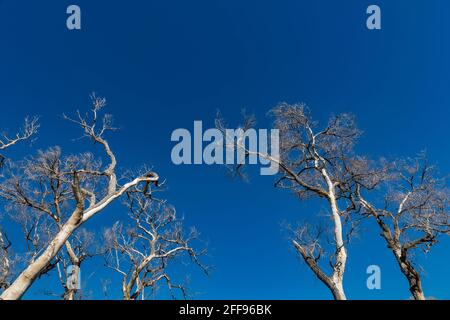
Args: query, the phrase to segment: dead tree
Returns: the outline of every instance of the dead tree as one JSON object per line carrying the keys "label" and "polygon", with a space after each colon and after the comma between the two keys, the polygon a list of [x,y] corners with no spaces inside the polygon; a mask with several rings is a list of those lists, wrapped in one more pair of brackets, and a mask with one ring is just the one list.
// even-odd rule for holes
{"label": "dead tree", "polygon": [[[3,166],[6,158],[4,154],[1,154],[7,149],[22,141],[31,139],[37,132],[39,127],[38,119],[34,118],[30,119],[26,117],[22,130],[13,137],[10,136],[4,132],[0,140],[0,170]],[[12,244],[7,235],[0,226],[0,290],[4,290],[10,285],[9,281],[12,274],[12,268],[13,260],[10,255],[10,249]]]}
{"label": "dead tree", "polygon": [[[16,171],[1,188],[0,195],[12,205],[21,206],[35,212],[41,212],[45,214],[47,220],[52,221],[52,231],[51,236],[35,258],[16,278],[12,284],[0,295],[0,299],[20,299],[37,278],[51,266],[60,251],[74,232],[86,222],[102,211],[132,188],[136,188],[143,184],[156,182],[159,178],[157,174],[145,175],[139,175],[123,183],[119,184],[117,176],[117,161],[114,153],[105,137],[107,133],[114,130],[111,116],[106,114],[101,119],[99,115],[105,105],[105,99],[99,98],[94,95],[92,98],[93,104],[91,116],[78,113],[76,118],[64,117],[81,128],[85,136],[103,149],[107,163],[104,167],[101,161],[94,160],[92,155],[88,153],[78,156],[70,156],[62,157],[59,148],[53,148],[46,152],[41,152],[37,157],[23,162]],[[62,202],[65,206],[61,207]]]}
{"label": "dead tree", "polygon": [[[398,161],[388,166],[370,169],[364,168],[359,172],[364,173],[354,179],[358,182],[356,196],[362,207],[365,215],[374,218],[381,232],[380,234],[393,254],[397,263],[409,284],[409,289],[414,299],[419,300],[424,300],[425,296],[422,286],[421,276],[414,262],[414,253],[419,250],[428,253],[433,245],[437,243],[440,235],[450,234],[450,218],[449,211],[450,191],[445,185],[444,180],[437,178],[436,170],[428,164],[423,155],[415,159],[403,161]],[[378,176],[368,183],[359,177],[370,177],[374,175]],[[380,192],[385,194],[379,196]]]}
{"label": "dead tree", "polygon": [[165,283],[170,291],[175,289],[181,292],[182,296],[186,298],[186,290],[184,286],[173,282],[172,277],[169,273],[169,267],[175,259],[181,259],[185,256],[189,257],[194,263],[198,265],[206,272],[207,268],[198,261],[199,255],[205,253],[195,251],[191,244],[197,237],[196,229],[191,229],[188,235],[184,235],[181,221],[177,220],[175,209],[163,201],[152,199],[147,195],[138,193],[129,193],[127,203],[132,224],[126,228],[119,221],[112,228],[105,230],[104,236],[107,246],[106,265],[122,276],[122,292],[124,300],[146,299],[146,289],[153,291],[160,282]]}
{"label": "dead tree", "polygon": [[[25,254],[21,259],[25,267],[34,263],[61,228],[62,222],[66,220],[70,214],[71,204],[74,200],[69,186],[64,180],[63,172],[71,171],[76,166],[92,169],[101,167],[90,153],[64,158],[60,148],[55,147],[44,151],[39,151],[37,155],[18,162],[8,162],[4,170],[6,179],[0,185],[0,196],[7,201],[6,209],[12,222],[16,222],[21,228],[27,248]],[[80,237],[77,232],[65,242],[65,250],[61,250],[40,273],[38,278],[57,267],[59,272],[61,264],[79,267],[80,262],[78,258],[79,252],[73,246],[72,242],[76,243],[77,247],[84,248],[83,244],[79,240],[87,237]],[[95,180],[89,181],[91,187],[95,186]],[[79,181],[84,187],[88,181]],[[67,297],[71,297],[73,292],[68,292]],[[66,292],[66,282],[63,286]],[[60,280],[63,275],[60,271]]]}
{"label": "dead tree", "polygon": [[[316,241],[306,236],[310,231],[300,228],[292,242],[297,251],[318,279],[324,283],[331,291],[335,299],[342,300],[346,299],[343,283],[347,258],[346,241],[352,230],[353,226],[345,230],[344,225],[356,207],[350,196],[354,184],[350,180],[351,176],[345,171],[345,164],[352,155],[352,148],[360,133],[356,126],[353,116],[346,114],[331,117],[327,126],[322,129],[317,129],[317,123],[312,120],[305,105],[301,104],[290,105],[283,102],[270,112],[274,117],[274,128],[279,130],[280,136],[280,157],[276,158],[269,155],[249,149],[245,144],[244,138],[226,142],[228,147],[244,150],[247,157],[256,155],[263,159],[276,163],[280,170],[280,178],[275,182],[276,187],[289,190],[302,199],[313,197],[324,199],[328,207],[330,219],[331,230],[332,248],[329,257],[330,273],[326,272],[320,262],[324,257]],[[221,131],[225,131],[223,121],[219,118],[215,124]],[[243,128],[247,128],[255,123],[251,118]],[[242,166],[238,165],[235,170],[242,170]]]}

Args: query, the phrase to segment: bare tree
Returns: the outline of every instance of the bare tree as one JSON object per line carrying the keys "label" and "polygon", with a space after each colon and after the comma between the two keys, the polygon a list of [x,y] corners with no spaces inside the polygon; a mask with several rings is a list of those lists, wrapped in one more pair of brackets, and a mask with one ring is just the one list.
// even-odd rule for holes
{"label": "bare tree", "polygon": [[[428,253],[433,245],[437,244],[440,234],[450,234],[450,217],[449,212],[450,190],[446,187],[443,179],[439,179],[433,166],[428,165],[426,158],[422,155],[418,158],[405,161],[399,161],[391,165],[368,170],[367,166],[359,172],[364,172],[366,177],[377,175],[369,182],[355,178],[358,183],[356,195],[363,209],[363,213],[374,218],[388,247],[392,252],[401,271],[405,276],[409,284],[409,289],[414,299],[423,301],[425,297],[422,286],[421,276],[414,262],[414,252],[418,250]],[[379,197],[378,192],[385,192],[384,196]],[[362,193],[368,193],[367,197]]]}
{"label": "bare tree", "polygon": [[[39,251],[37,255],[16,278],[12,284],[0,295],[0,299],[19,299],[42,273],[49,267],[72,234],[86,222],[110,205],[114,201],[131,189],[137,188],[142,184],[151,184],[157,182],[159,178],[157,174],[152,172],[137,176],[122,184],[118,183],[116,157],[105,137],[106,133],[115,129],[112,125],[112,117],[106,113],[101,119],[99,115],[106,103],[105,99],[92,95],[93,104],[91,116],[83,115],[78,111],[77,118],[63,117],[79,126],[87,137],[96,144],[101,146],[106,155],[107,162],[106,166],[101,165],[101,161],[95,161],[91,155],[62,157],[59,148],[52,148],[47,152],[40,153],[37,157],[20,165],[16,174],[11,175],[7,182],[1,188],[1,196],[13,205],[25,207],[29,210],[45,214],[48,221],[52,220],[51,235]],[[65,209],[60,208],[63,202]]]}
{"label": "bare tree", "polygon": [[[283,103],[273,109],[271,113],[275,119],[274,123],[280,134],[280,157],[276,158],[267,154],[250,150],[245,144],[244,139],[238,139],[233,142],[227,141],[227,145],[232,144],[232,148],[244,150],[247,157],[256,154],[260,157],[275,163],[279,166],[281,173],[274,186],[279,188],[288,189],[302,199],[317,197],[326,201],[329,211],[331,226],[332,249],[329,255],[329,264],[332,272],[328,275],[320,261],[323,257],[323,252],[316,240],[308,236],[312,231],[301,227],[292,241],[295,248],[312,271],[331,291],[335,299],[342,300],[346,299],[343,283],[347,258],[346,241],[354,229],[352,224],[348,230],[343,229],[345,222],[349,220],[349,214],[357,208],[351,196],[354,185],[346,169],[346,164],[352,156],[352,148],[360,133],[356,126],[353,116],[346,114],[331,117],[328,124],[325,128],[317,130],[317,123],[312,120],[304,103],[291,105]],[[222,120],[218,119],[215,124],[220,130],[225,131]],[[243,128],[247,128],[255,122],[251,118]],[[238,165],[235,170],[241,170],[242,166]]]}
{"label": "bare tree", "polygon": [[146,288],[155,289],[159,282],[164,282],[171,292],[175,289],[179,290],[184,297],[186,297],[186,288],[182,285],[173,283],[172,278],[169,273],[171,261],[175,259],[181,259],[183,254],[186,255],[206,272],[207,268],[199,262],[198,256],[204,252],[196,252],[190,243],[198,237],[195,229],[191,229],[190,233],[185,237],[181,222],[177,220],[175,209],[163,201],[155,200],[144,194],[134,193],[128,193],[127,207],[133,224],[126,228],[119,222],[103,233],[108,249],[106,257],[107,266],[122,276],[123,299],[127,300],[146,299]]}
{"label": "bare tree", "polygon": [[[9,282],[12,272],[12,268],[13,260],[10,255],[10,248],[12,244],[5,233],[0,226],[0,290],[4,290],[9,286]],[[0,139],[0,151],[5,151],[7,149],[22,141],[30,139],[37,133],[39,127],[38,118],[31,118],[33,119],[26,118],[23,126],[22,130],[13,137],[10,137],[7,133],[3,133]],[[2,168],[4,164],[6,157],[0,152],[0,168]]]}
{"label": "bare tree", "polygon": [[[55,147],[44,151],[39,151],[37,155],[18,162],[8,162],[4,170],[6,178],[4,182],[0,184],[0,197],[7,200],[6,208],[12,221],[20,225],[23,233],[27,249],[22,260],[25,267],[34,263],[61,228],[63,223],[70,215],[71,207],[74,200],[69,186],[65,181],[64,172],[69,172],[76,167],[93,169],[101,166],[89,153],[76,156],[63,157],[60,148]],[[40,272],[39,277],[49,272],[71,258],[63,254],[64,250],[54,257]],[[84,187],[95,185],[93,179],[79,182]],[[75,254],[72,248],[71,241],[67,240],[65,244],[66,251]],[[77,242],[80,238],[75,234],[72,240]]]}

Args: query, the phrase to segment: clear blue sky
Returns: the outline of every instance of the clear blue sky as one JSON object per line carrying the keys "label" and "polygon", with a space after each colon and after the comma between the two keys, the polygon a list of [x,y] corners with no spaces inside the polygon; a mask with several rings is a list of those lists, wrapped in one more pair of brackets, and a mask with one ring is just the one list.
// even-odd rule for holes
{"label": "clear blue sky", "polygon": [[[205,240],[209,240],[210,262],[215,268],[208,278],[192,269],[191,288],[203,299],[237,298],[302,299],[330,298],[329,292],[311,273],[290,247],[280,224],[283,220],[294,222],[317,212],[324,204],[301,203],[289,194],[273,188],[273,178],[253,176],[249,184],[227,178],[223,167],[175,166],[170,161],[170,133],[177,128],[191,128],[195,119],[212,126],[217,108],[232,122],[237,121],[241,108],[245,107],[258,116],[261,126],[267,125],[266,111],[281,101],[308,103],[317,120],[325,120],[331,113],[354,112],[365,133],[358,147],[359,152],[376,156],[395,157],[414,154],[424,149],[446,174],[450,165],[449,121],[450,51],[449,2],[445,0],[301,1],[222,0],[168,1],[45,0],[39,1],[0,0],[0,128],[13,130],[25,115],[40,114],[42,125],[38,140],[32,145],[32,150],[60,144],[67,153],[85,150],[93,146],[70,140],[79,136],[78,131],[60,119],[60,114],[89,107],[88,93],[95,91],[108,98],[108,112],[113,113],[122,130],[109,139],[123,167],[135,167],[148,162],[168,181],[167,198],[185,215],[187,224],[197,226]],[[409,295],[406,282],[372,224],[366,224],[360,239],[349,247],[349,264],[345,282],[348,297],[355,299],[407,299]],[[448,268],[450,261],[450,240],[438,244],[426,258],[419,256],[418,261],[425,269],[424,284],[425,294],[450,299]],[[66,6],[77,3],[82,9],[82,31],[68,31],[65,26]],[[369,4],[379,4],[382,9],[382,31],[370,31],[365,28],[366,9]],[[366,267],[372,263],[382,267],[382,291],[369,291],[366,287]],[[84,275],[94,274],[89,280],[95,297],[101,297],[97,279],[110,276],[102,270],[100,259],[85,266]],[[113,207],[88,224],[89,229],[100,230],[125,213]],[[45,277],[28,292],[28,298],[39,298],[43,289],[56,284],[51,278]],[[16,148],[15,158],[29,151],[29,145]],[[117,290],[112,296],[120,297]]]}

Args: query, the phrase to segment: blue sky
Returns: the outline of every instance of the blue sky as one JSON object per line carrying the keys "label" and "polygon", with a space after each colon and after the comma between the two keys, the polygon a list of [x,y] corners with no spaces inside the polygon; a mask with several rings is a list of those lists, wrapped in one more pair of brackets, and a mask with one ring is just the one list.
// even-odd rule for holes
{"label": "blue sky", "polygon": [[[329,299],[330,293],[311,273],[291,248],[280,224],[282,220],[299,221],[319,211],[323,205],[315,202],[301,203],[288,193],[273,188],[273,178],[254,175],[249,184],[226,177],[224,168],[217,166],[174,166],[170,158],[170,133],[177,128],[193,128],[193,120],[203,120],[205,126],[212,126],[218,108],[230,122],[238,121],[242,107],[258,115],[260,127],[268,126],[266,112],[280,101],[308,103],[316,119],[324,121],[331,113],[348,112],[355,113],[364,132],[357,151],[374,156],[396,157],[415,154],[425,149],[446,175],[450,164],[448,121],[450,114],[450,49],[449,2],[444,0],[304,1],[209,0],[183,1],[86,1],[34,1],[0,0],[0,128],[13,130],[26,115],[41,115],[42,128],[32,150],[59,145],[68,153],[92,149],[90,144],[70,140],[79,136],[78,131],[60,118],[60,114],[89,108],[89,93],[95,91],[108,98],[108,112],[113,114],[121,130],[109,139],[123,167],[137,167],[145,163],[152,164],[169,185],[166,196],[186,218],[186,224],[196,226],[208,242],[213,273],[207,278],[193,268],[191,286],[201,299]],[[372,224],[368,223],[358,239],[349,248],[349,264],[345,282],[348,297],[355,299],[407,299],[409,295],[406,282]],[[425,268],[424,285],[425,294],[450,299],[449,280],[445,267],[450,261],[450,242],[447,238],[437,245],[427,257],[419,257],[418,261]],[[365,28],[366,6],[376,3],[382,8],[382,31],[370,31]],[[82,9],[82,31],[70,31],[65,28],[66,7],[77,3]],[[366,267],[372,263],[382,267],[382,291],[369,291],[366,287]],[[123,212],[115,206],[89,223],[88,228],[99,230],[113,223]],[[94,274],[90,284],[95,296],[101,298],[97,279],[110,276],[99,267],[101,261],[94,261],[85,267],[84,274]],[[56,284],[46,276],[27,293],[27,298],[40,298],[42,290]],[[17,158],[30,151],[30,145],[21,145],[13,155]]]}

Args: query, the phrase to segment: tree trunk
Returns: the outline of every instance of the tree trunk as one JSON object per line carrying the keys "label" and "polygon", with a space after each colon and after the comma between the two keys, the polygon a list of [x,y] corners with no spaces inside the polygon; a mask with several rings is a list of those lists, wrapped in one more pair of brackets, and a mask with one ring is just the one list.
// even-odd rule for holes
{"label": "tree trunk", "polygon": [[64,295],[64,300],[69,300],[71,301],[75,299],[75,296],[76,290],[72,289],[67,289]]}
{"label": "tree trunk", "polygon": [[335,300],[347,300],[346,296],[344,291],[342,282],[334,284],[332,288],[330,288],[332,292],[333,296]]}
{"label": "tree trunk", "polygon": [[322,174],[325,179],[328,186],[328,194],[327,192],[328,199],[332,213],[333,229],[333,234],[335,242],[335,261],[333,267],[333,273],[331,277],[326,275],[321,269],[316,262],[304,249],[301,245],[294,241],[294,245],[300,253],[307,264],[315,274],[331,291],[335,300],[347,300],[343,286],[343,281],[347,259],[347,255],[343,238],[343,228],[339,209],[335,193],[335,186],[325,169],[322,169]]}
{"label": "tree trunk", "polygon": [[419,278],[415,279],[416,278],[408,278],[410,288],[409,289],[413,296],[415,300],[426,300],[422,287],[421,282]]}
{"label": "tree trunk", "polygon": [[412,295],[415,300],[426,300],[425,295],[422,288],[422,285],[419,273],[415,269],[411,263],[407,258],[405,253],[403,253],[396,251],[398,252],[394,252],[401,270],[406,277],[408,281],[409,285],[409,289]]}
{"label": "tree trunk", "polygon": [[333,183],[325,169],[322,169],[322,173],[327,183],[328,187],[329,200],[332,213],[332,218],[334,225],[334,237],[336,249],[336,254],[332,279],[333,287],[331,290],[335,299],[338,300],[346,300],[346,296],[344,292],[343,284],[343,280],[346,266],[347,258],[347,254],[343,237],[343,228],[340,213],[337,202],[336,198],[335,189],[335,184]]}

